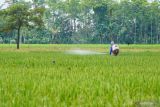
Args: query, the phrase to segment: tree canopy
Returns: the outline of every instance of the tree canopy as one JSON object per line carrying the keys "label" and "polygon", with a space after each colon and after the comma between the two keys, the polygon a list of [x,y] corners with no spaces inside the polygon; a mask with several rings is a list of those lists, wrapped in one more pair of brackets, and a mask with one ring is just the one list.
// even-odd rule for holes
{"label": "tree canopy", "polygon": [[17,30],[17,49],[19,49],[20,35],[20,31],[22,27],[26,27],[29,28],[38,26],[42,26],[43,22],[43,21],[42,17],[43,19],[42,13],[43,15],[44,10],[43,8],[39,8],[37,7],[33,9],[30,7],[28,3],[17,3],[13,5],[12,5],[6,9],[1,11],[1,18],[2,16],[4,20],[3,27],[2,25],[0,31],[6,32],[11,31]]}
{"label": "tree canopy", "polygon": [[[21,32],[23,32],[22,36],[19,41],[23,43],[109,43],[112,39],[117,43],[160,43],[160,1],[156,0],[152,2],[148,2],[147,0],[122,0],[119,2],[115,0],[33,0],[33,2],[17,2],[12,4],[11,6],[4,10],[0,10],[0,15],[1,13],[0,20],[1,20],[0,25],[1,30],[0,35],[4,43],[12,42],[15,38],[16,31],[20,28]],[[37,26],[41,26],[44,24],[43,30],[37,30]],[[25,28],[33,28],[27,31]]]}

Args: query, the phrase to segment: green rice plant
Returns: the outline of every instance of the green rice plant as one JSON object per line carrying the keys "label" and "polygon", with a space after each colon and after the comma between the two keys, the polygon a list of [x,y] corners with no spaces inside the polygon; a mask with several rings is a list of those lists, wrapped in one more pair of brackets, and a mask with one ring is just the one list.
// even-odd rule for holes
{"label": "green rice plant", "polygon": [[[62,107],[66,106],[69,107],[82,106],[86,107],[90,106],[93,107],[97,106],[114,107],[137,107],[144,102],[149,102],[145,104],[153,104],[158,107],[160,99],[160,67],[159,69],[160,61],[160,54],[159,56],[160,49],[160,45],[133,45],[129,46],[125,45],[120,45],[120,55],[116,57],[108,55],[108,51],[109,45],[95,45],[89,44],[91,45],[22,45],[22,49],[18,50],[13,49],[14,45],[0,45],[0,107],[55,107]],[[72,49],[78,49],[92,50],[100,52],[107,52],[106,54],[98,55],[78,55],[66,54],[65,51]],[[136,50],[140,50],[139,52]]]}

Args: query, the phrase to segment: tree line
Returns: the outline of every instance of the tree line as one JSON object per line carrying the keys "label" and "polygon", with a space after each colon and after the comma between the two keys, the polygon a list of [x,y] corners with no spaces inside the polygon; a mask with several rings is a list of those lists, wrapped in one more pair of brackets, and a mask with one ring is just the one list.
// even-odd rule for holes
{"label": "tree line", "polygon": [[[153,2],[149,2],[146,0],[121,0],[120,2],[115,0],[34,0],[31,2],[26,2],[23,0],[13,0],[11,5],[8,8],[0,10],[0,43],[16,43],[18,34],[20,43],[48,43],[53,44],[57,43],[61,44],[62,43],[66,44],[71,43],[86,43],[84,44],[93,43],[108,43],[112,40],[118,43],[126,43],[130,44],[134,43],[141,44],[151,44],[160,43],[160,4],[159,0],[154,0]],[[18,27],[20,27],[20,31],[19,32]],[[21,27],[19,25],[21,22]]]}

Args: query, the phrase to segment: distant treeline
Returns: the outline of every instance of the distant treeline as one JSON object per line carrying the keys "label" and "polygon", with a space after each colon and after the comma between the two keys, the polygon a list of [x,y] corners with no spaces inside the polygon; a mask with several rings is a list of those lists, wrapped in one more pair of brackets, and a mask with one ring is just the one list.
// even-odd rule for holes
{"label": "distant treeline", "polygon": [[[41,44],[56,43],[58,44],[67,43],[110,43],[111,39],[117,43],[126,43],[133,44],[131,43],[145,44],[149,44],[160,43],[160,0],[154,0],[154,2],[149,2],[146,0],[121,0],[121,2],[117,2],[116,0],[33,0],[33,2],[26,2],[20,0],[18,1],[14,0],[9,4],[12,6],[18,4],[16,3],[26,4],[30,5],[30,8],[25,8],[27,12],[32,8],[41,7],[45,9],[44,13],[40,16],[43,18],[43,26],[39,27],[34,27],[22,26],[20,32],[20,42],[23,43]],[[11,18],[12,19],[15,14],[8,14],[11,16],[5,17],[3,11],[7,9],[1,9],[0,11],[4,15],[0,15],[0,43],[16,43],[18,32],[16,27],[10,27],[10,29],[4,29],[4,25],[5,27],[7,22],[6,23],[7,18]],[[28,24],[34,17],[34,16],[28,20]],[[17,19],[15,22],[17,27],[20,21],[16,23]],[[31,15],[29,13],[25,13],[26,17],[27,15]],[[15,6],[14,9],[17,7]]]}

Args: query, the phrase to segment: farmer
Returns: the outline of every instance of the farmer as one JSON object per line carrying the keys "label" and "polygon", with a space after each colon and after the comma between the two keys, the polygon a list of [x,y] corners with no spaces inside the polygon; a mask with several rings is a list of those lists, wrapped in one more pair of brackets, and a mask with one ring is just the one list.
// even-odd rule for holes
{"label": "farmer", "polygon": [[111,41],[110,53],[111,56],[112,54],[112,46],[114,45],[114,41]]}
{"label": "farmer", "polygon": [[117,56],[119,53],[119,46],[116,44],[114,44],[114,41],[111,41],[110,54],[111,55]]}

